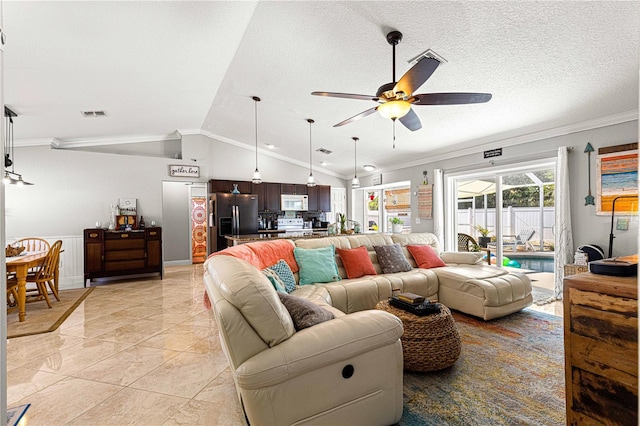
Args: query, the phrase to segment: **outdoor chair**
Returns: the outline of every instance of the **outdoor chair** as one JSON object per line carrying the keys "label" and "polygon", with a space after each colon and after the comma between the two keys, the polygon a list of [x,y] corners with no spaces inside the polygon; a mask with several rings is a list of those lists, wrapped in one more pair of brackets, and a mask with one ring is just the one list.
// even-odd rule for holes
{"label": "outdoor chair", "polygon": [[514,252],[520,249],[534,251],[533,247],[530,242],[529,242],[535,233],[535,230],[531,228],[525,228],[516,235],[503,235],[503,248],[510,247]]}
{"label": "outdoor chair", "polygon": [[467,234],[462,233],[458,233],[458,252],[466,252],[475,251],[474,248],[478,246],[476,241],[474,238]]}

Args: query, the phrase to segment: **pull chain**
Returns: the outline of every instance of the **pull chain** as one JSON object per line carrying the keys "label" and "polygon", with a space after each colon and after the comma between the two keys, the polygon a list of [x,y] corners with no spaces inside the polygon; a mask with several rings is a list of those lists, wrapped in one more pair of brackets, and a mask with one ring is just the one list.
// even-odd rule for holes
{"label": "pull chain", "polygon": [[396,125],[395,127],[396,122],[396,118],[392,118],[393,125],[393,149],[395,149],[396,133]]}

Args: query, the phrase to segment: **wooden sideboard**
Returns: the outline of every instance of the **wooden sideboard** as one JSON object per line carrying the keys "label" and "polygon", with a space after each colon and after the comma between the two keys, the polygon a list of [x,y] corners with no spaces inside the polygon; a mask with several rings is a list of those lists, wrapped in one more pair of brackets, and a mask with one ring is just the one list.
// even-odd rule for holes
{"label": "wooden sideboard", "polygon": [[567,425],[638,425],[638,354],[637,277],[622,277],[598,275],[587,272],[570,276],[564,280],[565,375],[567,420]]}
{"label": "wooden sideboard", "polygon": [[84,229],[84,283],[85,287],[92,279],[99,278],[154,273],[159,273],[162,280],[163,274],[162,249],[162,235],[160,227],[153,227],[137,231],[109,231],[102,229]]}

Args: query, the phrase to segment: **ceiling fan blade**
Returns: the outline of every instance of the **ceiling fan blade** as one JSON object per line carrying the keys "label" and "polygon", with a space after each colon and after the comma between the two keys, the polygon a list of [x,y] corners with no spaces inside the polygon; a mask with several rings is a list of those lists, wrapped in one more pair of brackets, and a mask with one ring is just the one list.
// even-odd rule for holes
{"label": "ceiling fan blade", "polygon": [[439,60],[425,57],[417,63],[403,75],[394,87],[394,92],[402,92],[409,96],[423,84],[430,77],[440,64]]}
{"label": "ceiling fan blade", "polygon": [[371,95],[350,94],[348,93],[324,92],[315,91],[311,93],[312,95],[329,97],[344,98],[349,99],[370,100],[378,102],[379,98],[378,97]]}
{"label": "ceiling fan blade", "polygon": [[413,96],[412,104],[417,105],[451,105],[462,104],[485,103],[492,99],[492,95],[488,93],[431,93],[429,94],[417,94]]}
{"label": "ceiling fan blade", "polygon": [[377,106],[370,109],[364,111],[335,125],[332,127],[340,127],[344,125],[349,124],[369,115],[375,113],[378,107]]}
{"label": "ceiling fan blade", "polygon": [[398,119],[407,129],[413,131],[418,130],[422,128],[421,122],[419,118],[413,109],[410,109],[408,113],[404,116]]}

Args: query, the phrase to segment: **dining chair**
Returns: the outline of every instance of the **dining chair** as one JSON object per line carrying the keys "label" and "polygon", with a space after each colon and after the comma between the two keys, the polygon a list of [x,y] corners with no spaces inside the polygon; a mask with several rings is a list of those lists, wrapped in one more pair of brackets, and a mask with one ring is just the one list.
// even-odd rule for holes
{"label": "dining chair", "polygon": [[7,313],[12,312],[18,308],[17,300],[18,302],[18,292],[17,294],[18,285],[17,280],[10,280],[8,277],[7,282],[6,290],[7,296]]}
{"label": "dining chair", "polygon": [[50,243],[46,240],[41,238],[35,237],[29,237],[23,238],[18,240],[14,245],[19,246],[25,247],[25,251],[30,252],[42,252],[50,250]]}
{"label": "dining chair", "polygon": [[47,255],[37,270],[33,273],[27,275],[27,284],[32,283],[36,283],[36,288],[30,291],[37,291],[40,297],[44,299],[49,307],[52,307],[49,299],[47,285],[58,302],[60,300],[57,286],[55,282],[57,273],[62,242],[61,240],[57,240],[50,248]]}

